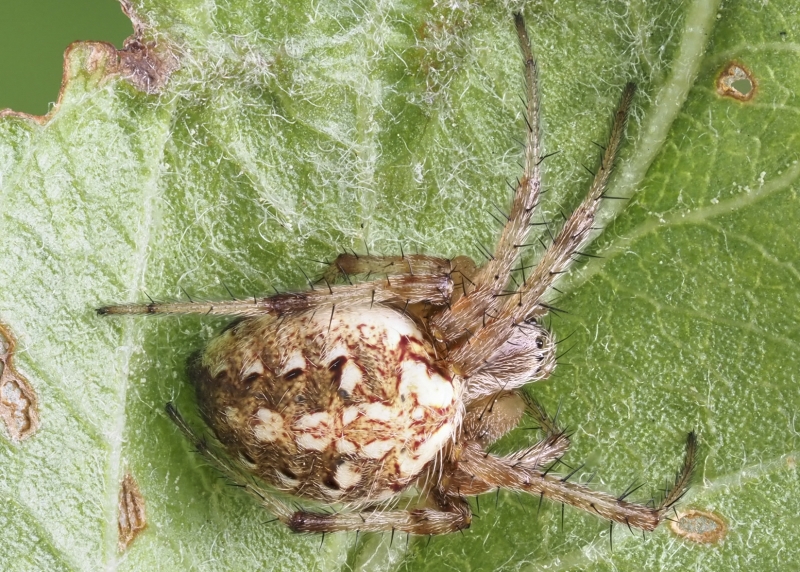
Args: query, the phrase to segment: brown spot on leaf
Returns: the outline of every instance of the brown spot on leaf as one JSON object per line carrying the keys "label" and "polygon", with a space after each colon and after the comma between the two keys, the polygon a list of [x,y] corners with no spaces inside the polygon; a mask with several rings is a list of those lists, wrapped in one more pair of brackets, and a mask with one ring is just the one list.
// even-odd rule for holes
{"label": "brown spot on leaf", "polygon": [[159,94],[165,86],[171,74],[179,67],[177,58],[170,52],[152,42],[145,43],[135,37],[130,37],[125,42],[123,50],[117,52],[119,73],[137,89],[149,94]]}
{"label": "brown spot on leaf", "polygon": [[118,547],[120,552],[124,551],[146,526],[144,500],[132,475],[128,471],[121,482],[118,500]]}
{"label": "brown spot on leaf", "polygon": [[35,433],[39,426],[38,401],[35,393],[27,380],[17,372],[13,365],[13,358],[15,347],[15,341],[7,327],[0,324],[0,415],[13,441],[22,441]]}
{"label": "brown spot on leaf", "polygon": [[757,90],[757,83],[751,72],[741,64],[734,62],[730,62],[719,75],[716,82],[717,93],[721,96],[728,97],[741,101],[748,101],[753,98]]}
{"label": "brown spot on leaf", "polygon": [[726,524],[720,516],[714,513],[696,510],[690,510],[683,513],[679,513],[677,520],[670,521],[670,527],[674,533],[681,537],[693,542],[710,544],[720,542],[725,536],[728,529]]}
{"label": "brown spot on leaf", "polygon": [[119,74],[140,91],[150,94],[160,93],[165,86],[171,74],[179,68],[178,60],[166,46],[144,41],[147,30],[145,24],[136,13],[130,0],[120,0],[122,11],[131,21],[135,33],[125,40],[123,49],[118,51],[111,46],[113,53],[108,54],[107,74]]}

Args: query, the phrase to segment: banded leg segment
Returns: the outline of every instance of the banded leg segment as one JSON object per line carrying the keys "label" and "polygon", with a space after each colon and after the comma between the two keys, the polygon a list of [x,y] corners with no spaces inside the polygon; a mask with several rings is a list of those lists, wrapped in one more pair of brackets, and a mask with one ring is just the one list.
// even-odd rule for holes
{"label": "banded leg segment", "polygon": [[100,314],[192,314],[238,316],[255,316],[267,314],[281,315],[300,312],[322,305],[337,305],[345,303],[371,301],[377,303],[397,305],[423,303],[442,305],[449,303],[453,290],[453,281],[448,274],[409,275],[389,276],[381,280],[350,285],[330,286],[326,285],[307,292],[278,294],[270,297],[211,302],[131,304],[103,307],[96,310]]}
{"label": "banded leg segment", "polygon": [[627,84],[614,117],[610,137],[599,168],[595,176],[589,193],[578,208],[572,213],[527,280],[514,294],[494,299],[500,304],[492,309],[492,318],[450,356],[460,374],[466,377],[479,371],[502,343],[510,338],[514,329],[527,320],[534,319],[547,313],[548,309],[541,305],[541,299],[558,277],[568,269],[575,254],[586,241],[594,223],[597,210],[604,196],[616,156],[624,135],[625,125],[635,89],[634,84]]}
{"label": "banded leg segment", "polygon": [[[526,463],[516,454],[506,457],[498,457],[487,453],[475,444],[466,447],[459,461],[459,471],[473,478],[472,490],[467,490],[462,494],[477,494],[498,488],[517,490],[544,497],[594,513],[609,520],[635,528],[648,531],[653,531],[664,518],[667,512],[686,492],[693,472],[696,450],[696,436],[691,432],[687,439],[685,460],[672,488],[659,505],[653,507],[626,501],[623,495],[619,497],[593,490],[582,484],[571,482],[560,476],[552,474],[530,465],[531,456]],[[488,488],[482,491],[474,490],[481,484]]]}
{"label": "banded leg segment", "polygon": [[380,276],[408,274],[416,275],[427,274],[450,274],[453,270],[453,261],[443,258],[424,255],[382,256],[368,255],[359,255],[347,253],[342,253],[331,263],[322,278],[332,284],[342,277],[346,278],[353,275],[376,274]]}
{"label": "banded leg segment", "polygon": [[437,509],[422,509],[382,511],[381,510],[328,514],[312,512],[296,512],[289,521],[289,527],[296,532],[311,532],[322,533],[344,531],[374,532],[393,531],[419,535],[428,535],[452,533],[469,527],[471,522],[471,511],[466,500],[460,497],[448,496],[436,498]]}
{"label": "banded leg segment", "polygon": [[466,293],[473,283],[473,277],[476,272],[476,265],[468,256],[461,256],[451,259],[421,255],[382,256],[341,253],[330,265],[323,275],[321,281],[327,284],[333,284],[344,279],[350,282],[350,276],[375,275],[383,276],[392,275],[411,275],[415,276],[432,275],[448,275],[454,280],[453,302]]}
{"label": "banded leg segment", "polygon": [[520,47],[524,60],[526,91],[526,106],[525,110],[526,134],[523,175],[516,186],[511,209],[492,258],[474,274],[474,288],[469,294],[433,320],[432,326],[440,339],[454,339],[460,337],[467,331],[483,321],[485,312],[495,305],[495,296],[501,293],[508,283],[512,268],[518,257],[519,246],[525,243],[531,228],[531,220],[541,194],[541,147],[537,69],[526,27],[521,14],[515,14],[514,19]]}

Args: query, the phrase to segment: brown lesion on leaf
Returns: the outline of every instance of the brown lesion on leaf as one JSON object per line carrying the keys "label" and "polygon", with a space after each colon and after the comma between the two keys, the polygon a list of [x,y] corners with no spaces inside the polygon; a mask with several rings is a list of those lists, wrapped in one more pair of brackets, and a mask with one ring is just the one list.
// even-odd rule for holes
{"label": "brown lesion on leaf", "polygon": [[161,92],[166,85],[171,74],[179,68],[179,62],[177,58],[167,47],[158,45],[154,42],[147,42],[143,39],[146,34],[146,26],[136,13],[130,0],[120,0],[122,11],[131,20],[134,30],[134,34],[125,40],[123,49],[117,52],[119,68],[119,73],[136,88],[149,94],[156,94]]}
{"label": "brown lesion on leaf", "polygon": [[154,42],[144,42],[131,36],[125,42],[123,50],[117,52],[118,60],[118,73],[137,89],[149,94],[158,94],[163,90],[171,74],[178,69],[178,60],[170,51],[164,50]]}
{"label": "brown lesion on leaf", "polygon": [[29,382],[14,368],[13,359],[16,343],[7,326],[0,324],[0,415],[12,440],[17,442],[26,439],[34,434],[39,427],[38,400],[36,395]]}
{"label": "brown lesion on leaf", "polygon": [[120,552],[124,551],[146,526],[146,521],[144,501],[137,483],[130,472],[126,473],[120,485],[118,501],[118,547]]}
{"label": "brown lesion on leaf", "polygon": [[749,101],[753,98],[757,91],[757,83],[755,78],[751,72],[743,65],[734,61],[730,61],[717,77],[716,84],[716,90],[719,96],[734,98],[739,101]]}
{"label": "brown lesion on leaf", "polygon": [[723,519],[716,513],[697,510],[689,510],[685,512],[678,513],[677,518],[670,521],[670,528],[677,535],[687,540],[698,543],[711,544],[718,543],[726,536],[728,529],[727,525]]}
{"label": "brown lesion on leaf", "polygon": [[131,21],[134,31],[133,35],[126,39],[121,50],[117,50],[115,46],[106,42],[78,41],[69,45],[65,51],[61,85],[56,103],[47,115],[34,115],[7,109],[0,110],[0,119],[7,117],[16,117],[33,121],[41,125],[46,124],[57,112],[63,99],[68,83],[83,70],[74,69],[74,52],[83,52],[84,71],[93,74],[102,71],[104,75],[99,81],[121,77],[138,90],[150,94],[158,94],[164,89],[172,73],[179,68],[179,60],[164,42],[159,43],[144,39],[147,35],[147,27],[134,11],[131,0],[120,0],[122,10]]}

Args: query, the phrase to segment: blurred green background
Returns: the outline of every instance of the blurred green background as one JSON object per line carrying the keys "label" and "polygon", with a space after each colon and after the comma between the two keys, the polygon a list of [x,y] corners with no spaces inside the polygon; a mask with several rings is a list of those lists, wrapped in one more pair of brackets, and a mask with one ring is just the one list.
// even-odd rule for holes
{"label": "blurred green background", "polygon": [[110,42],[120,49],[125,38],[132,34],[132,24],[122,12],[118,0],[3,0],[0,12],[0,109],[11,108],[18,111],[39,115],[46,114],[57,99],[61,82],[63,54],[69,43],[78,40],[98,40]]}

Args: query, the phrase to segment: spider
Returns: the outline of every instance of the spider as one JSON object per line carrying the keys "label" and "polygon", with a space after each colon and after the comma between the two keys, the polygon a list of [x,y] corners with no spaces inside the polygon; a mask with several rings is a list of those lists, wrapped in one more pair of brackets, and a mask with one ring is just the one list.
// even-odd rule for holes
{"label": "spider", "polygon": [[[201,414],[228,454],[222,454],[187,423],[171,403],[166,405],[168,414],[192,445],[217,469],[256,498],[275,517],[295,532],[394,531],[431,536],[469,528],[472,514],[466,498],[498,489],[521,491],[580,508],[615,523],[653,531],[689,487],[696,447],[694,432],[688,435],[685,459],[674,484],[660,503],[639,504],[599,491],[549,472],[569,447],[569,437],[539,405],[521,390],[526,384],[548,378],[556,367],[555,340],[541,322],[549,308],[542,299],[557,277],[563,274],[588,238],[621,142],[635,87],[629,83],[623,91],[600,164],[585,200],[566,220],[531,274],[513,289],[509,285],[520,246],[526,242],[541,192],[539,113],[537,69],[522,14],[513,17],[523,57],[526,90],[524,172],[515,189],[512,206],[492,256],[480,267],[467,257],[339,255],[310,291],[243,300],[110,306],[98,309],[99,314],[207,314],[238,317],[190,361],[189,376],[195,386]],[[538,444],[508,455],[492,454],[488,447],[516,426],[526,412],[537,420],[545,434]],[[404,491],[416,488],[420,501],[404,507],[397,502]],[[298,508],[287,496],[318,501],[319,508]]]}

